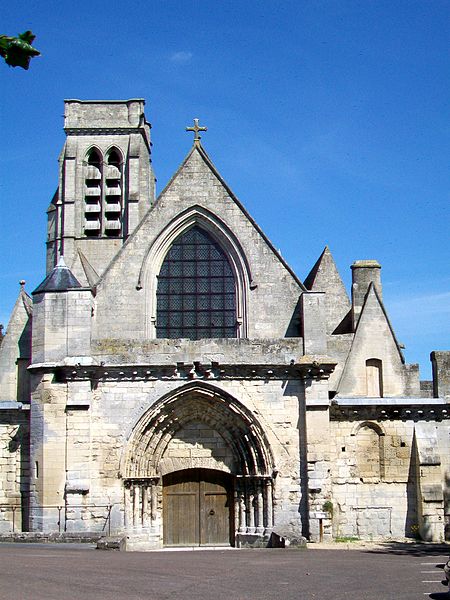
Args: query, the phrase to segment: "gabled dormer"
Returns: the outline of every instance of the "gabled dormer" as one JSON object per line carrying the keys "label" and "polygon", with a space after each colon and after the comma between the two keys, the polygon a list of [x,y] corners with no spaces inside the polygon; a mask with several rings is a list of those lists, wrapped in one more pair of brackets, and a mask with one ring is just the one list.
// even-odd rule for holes
{"label": "gabled dormer", "polygon": [[[361,304],[356,311],[358,315],[354,337],[338,386],[338,396],[343,397],[364,397],[371,398],[416,396],[420,395],[417,365],[406,365],[402,352],[388,317],[375,282],[370,280]],[[381,285],[378,274],[378,285]]]}

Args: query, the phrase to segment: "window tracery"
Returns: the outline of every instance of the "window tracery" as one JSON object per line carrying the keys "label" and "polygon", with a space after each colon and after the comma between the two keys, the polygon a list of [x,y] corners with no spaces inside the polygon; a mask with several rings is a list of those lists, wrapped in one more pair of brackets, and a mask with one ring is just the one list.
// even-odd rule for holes
{"label": "window tracery", "polygon": [[194,340],[208,338],[237,337],[236,296],[236,281],[228,257],[220,246],[208,232],[198,226],[194,225],[176,238],[172,244],[163,262],[158,276],[157,293],[156,333],[158,338],[186,338]]}

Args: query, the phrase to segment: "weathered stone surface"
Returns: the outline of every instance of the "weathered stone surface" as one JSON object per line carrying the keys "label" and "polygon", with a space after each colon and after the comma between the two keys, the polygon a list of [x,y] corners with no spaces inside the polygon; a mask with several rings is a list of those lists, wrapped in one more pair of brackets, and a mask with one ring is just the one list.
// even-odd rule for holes
{"label": "weathered stone surface", "polygon": [[[66,142],[60,160],[60,184],[48,213],[47,273],[52,272],[63,246],[68,269],[63,280],[80,284],[38,289],[32,302],[22,289],[0,348],[0,534],[32,528],[33,534],[15,533],[10,539],[58,540],[101,539],[98,547],[132,550],[161,548],[177,513],[180,531],[192,521],[208,531],[207,518],[222,514],[227,527],[219,543],[241,546],[304,546],[304,540],[329,540],[333,537],[384,539],[418,535],[429,541],[443,540],[445,523],[450,517],[450,463],[449,352],[433,352],[433,399],[427,386],[420,386],[417,365],[406,365],[382,301],[380,266],[375,260],[354,262],[351,304],[331,255],[326,248],[303,285],[231,191],[198,141],[155,203],[149,129],[140,98],[122,102],[66,102]],[[226,256],[234,277],[235,338],[191,339],[158,339],[156,294],[161,267],[176,237],[195,226],[206,231]],[[171,496],[167,482],[183,473],[190,475]],[[178,299],[187,315],[188,295],[186,289]],[[185,544],[204,543],[190,536]],[[215,278],[207,273],[208,290]],[[110,228],[115,218],[121,230]]]}

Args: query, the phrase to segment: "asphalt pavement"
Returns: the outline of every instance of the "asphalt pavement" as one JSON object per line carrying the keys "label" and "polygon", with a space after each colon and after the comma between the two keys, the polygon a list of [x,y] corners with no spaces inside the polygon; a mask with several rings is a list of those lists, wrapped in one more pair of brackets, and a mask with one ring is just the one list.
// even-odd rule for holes
{"label": "asphalt pavement", "polygon": [[124,552],[95,550],[92,546],[65,544],[6,544],[0,544],[0,599],[11,600],[228,600],[349,600],[413,600],[417,599],[450,600],[447,588],[440,582],[444,579],[443,564],[448,558],[447,548],[440,546],[414,546],[389,544],[375,547],[324,549],[319,547],[305,550],[269,549],[247,550],[224,549],[193,551]]}

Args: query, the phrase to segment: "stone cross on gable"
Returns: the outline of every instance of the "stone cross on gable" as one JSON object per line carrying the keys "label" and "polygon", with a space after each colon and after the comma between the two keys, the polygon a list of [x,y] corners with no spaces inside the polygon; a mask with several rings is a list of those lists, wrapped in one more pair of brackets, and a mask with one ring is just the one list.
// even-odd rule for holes
{"label": "stone cross on gable", "polygon": [[186,127],[186,131],[190,132],[191,131],[195,132],[194,139],[194,144],[199,144],[200,142],[201,137],[199,134],[200,131],[207,131],[207,127],[199,126],[199,120],[198,118],[194,118],[194,126],[192,127]]}

